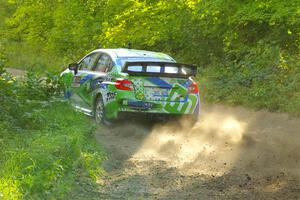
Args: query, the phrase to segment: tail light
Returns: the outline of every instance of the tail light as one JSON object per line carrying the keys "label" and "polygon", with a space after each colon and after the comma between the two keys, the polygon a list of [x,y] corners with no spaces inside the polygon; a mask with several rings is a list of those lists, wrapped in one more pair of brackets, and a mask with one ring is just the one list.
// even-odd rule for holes
{"label": "tail light", "polygon": [[196,82],[193,82],[188,88],[188,92],[194,94],[198,94],[199,92],[198,86]]}
{"label": "tail light", "polygon": [[126,79],[120,79],[116,81],[115,87],[120,90],[129,90],[129,91],[133,90],[133,83],[130,81]]}

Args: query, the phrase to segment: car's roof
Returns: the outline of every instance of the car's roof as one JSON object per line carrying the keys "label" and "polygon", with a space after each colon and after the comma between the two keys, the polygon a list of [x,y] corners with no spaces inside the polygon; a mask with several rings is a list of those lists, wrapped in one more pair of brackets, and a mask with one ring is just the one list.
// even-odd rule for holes
{"label": "car's roof", "polygon": [[152,59],[159,60],[170,61],[174,62],[175,60],[173,58],[166,54],[158,52],[149,51],[132,49],[118,48],[116,49],[97,49],[92,52],[103,52],[108,54],[112,56],[112,57],[119,58],[129,59],[134,58],[139,59],[137,58],[146,59]]}

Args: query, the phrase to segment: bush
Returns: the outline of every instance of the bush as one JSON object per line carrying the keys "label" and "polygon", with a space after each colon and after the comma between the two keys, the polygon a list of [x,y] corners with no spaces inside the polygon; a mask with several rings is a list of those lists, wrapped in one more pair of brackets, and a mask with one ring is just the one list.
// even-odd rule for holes
{"label": "bush", "polygon": [[[265,59],[261,55],[261,60],[256,60],[254,56],[248,55],[248,58],[240,62],[229,62],[221,66],[218,65],[203,69],[200,70],[198,79],[200,84],[200,90],[205,100],[210,103],[222,102],[231,105],[243,105],[258,109],[267,109],[276,112],[286,112],[296,116],[300,116],[299,98],[300,90],[299,84],[300,70],[300,64],[296,59],[288,61],[288,66],[294,66],[292,67],[286,67],[284,61],[274,59],[267,53]],[[268,51],[267,47],[264,51]]]}
{"label": "bush", "polygon": [[76,178],[83,173],[84,176],[90,177],[91,183],[101,174],[102,170],[100,166],[101,161],[105,158],[103,151],[97,147],[93,140],[94,127],[91,121],[80,113],[74,111],[68,103],[54,96],[60,94],[59,80],[51,75],[45,79],[41,79],[33,73],[29,73],[25,81],[19,81],[5,73],[0,76],[0,97],[1,101],[0,140],[0,199],[53,199],[62,198],[71,190],[75,183]]}

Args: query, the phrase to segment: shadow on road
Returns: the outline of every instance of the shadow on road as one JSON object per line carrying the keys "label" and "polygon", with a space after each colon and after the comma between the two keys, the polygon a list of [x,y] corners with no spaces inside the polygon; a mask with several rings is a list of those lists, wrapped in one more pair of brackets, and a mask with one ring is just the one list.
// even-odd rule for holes
{"label": "shadow on road", "polygon": [[165,124],[161,123],[155,124],[149,122],[147,118],[141,118],[126,120],[119,123],[113,128],[101,127],[96,135],[97,140],[103,145],[110,154],[110,158],[104,165],[107,172],[106,176],[100,180],[99,199],[205,199],[296,199],[300,199],[300,173],[299,169],[300,153],[300,139],[299,135],[300,125],[300,119],[292,119],[288,116],[283,114],[276,114],[263,111],[256,112],[247,110],[243,108],[232,108],[220,106],[206,106],[199,121],[192,128],[187,126],[185,121],[172,121]]}

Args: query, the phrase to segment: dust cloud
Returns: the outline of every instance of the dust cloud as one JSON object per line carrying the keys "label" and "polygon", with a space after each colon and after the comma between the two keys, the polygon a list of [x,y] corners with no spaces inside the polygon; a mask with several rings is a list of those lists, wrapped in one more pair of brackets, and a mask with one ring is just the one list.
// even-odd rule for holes
{"label": "dust cloud", "polygon": [[101,195],[105,196],[101,199],[138,199],[142,197],[146,199],[258,199],[300,199],[300,139],[299,135],[300,125],[300,119],[291,118],[287,115],[272,113],[265,111],[253,111],[240,107],[235,108],[218,105],[210,106],[204,105],[199,119],[194,126],[190,126],[190,122],[185,119],[171,121],[167,123],[149,123],[147,118],[128,119],[121,121],[112,127],[101,127],[96,135],[97,141],[106,148],[110,159],[105,162],[104,167],[107,172],[107,178],[100,178],[103,186],[100,190]]}
{"label": "dust cloud", "polygon": [[[156,125],[150,129],[148,134],[140,146],[130,159],[147,161],[152,160],[163,160],[171,167],[175,167],[185,173],[195,173],[219,176],[235,171],[243,173],[259,175],[278,174],[288,174],[299,177],[300,175],[300,139],[299,135],[300,125],[300,120],[291,118],[284,114],[277,114],[264,111],[250,111],[243,108],[229,108],[221,106],[214,106],[202,110],[202,114],[197,123],[192,128],[186,120],[177,121]],[[139,127],[138,130],[131,130],[132,126],[127,132],[145,131]]]}

